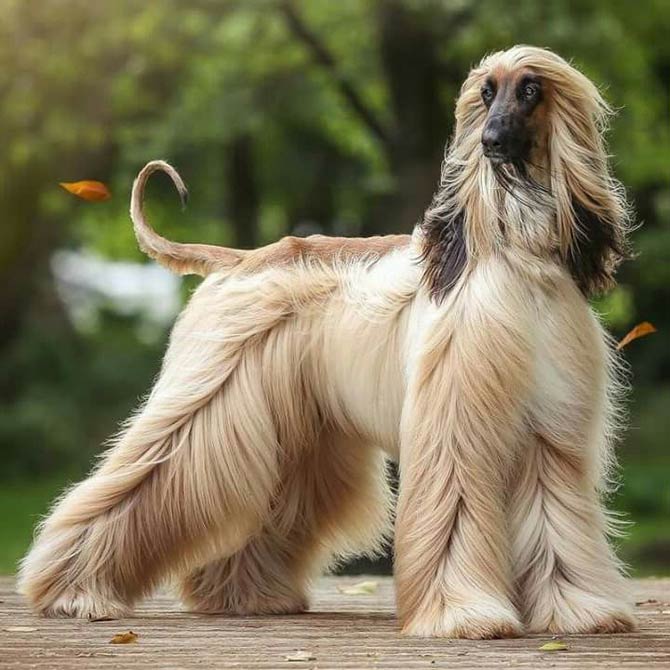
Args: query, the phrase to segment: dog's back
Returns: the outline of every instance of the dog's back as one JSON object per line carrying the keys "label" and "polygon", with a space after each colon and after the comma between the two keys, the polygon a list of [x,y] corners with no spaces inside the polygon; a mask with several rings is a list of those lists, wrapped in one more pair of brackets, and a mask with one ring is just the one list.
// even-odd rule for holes
{"label": "dog's back", "polygon": [[[397,453],[398,427],[405,386],[403,366],[412,345],[414,304],[420,282],[420,271],[407,235],[407,244],[390,244],[381,255],[359,249],[356,256],[352,247],[340,254],[299,254],[294,258],[282,257],[281,262],[265,263],[256,269],[240,266],[231,271],[215,272],[205,279],[180,318],[166,362],[179,355],[192,364],[200,341],[219,342],[226,348],[237,347],[237,366],[257,366],[263,393],[272,405],[284,407],[275,414],[279,433],[300,439],[296,432],[312,432],[302,424],[326,422],[365,437],[392,453]],[[305,388],[314,402],[313,408],[289,408],[294,397],[303,398]],[[221,369],[210,360],[203,365],[210,369]],[[396,389],[393,399],[380,389]],[[329,244],[322,237],[318,244]]]}

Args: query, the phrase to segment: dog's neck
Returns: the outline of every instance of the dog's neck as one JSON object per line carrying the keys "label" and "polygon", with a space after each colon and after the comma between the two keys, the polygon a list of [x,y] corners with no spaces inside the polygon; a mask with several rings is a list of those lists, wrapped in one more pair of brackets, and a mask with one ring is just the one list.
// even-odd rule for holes
{"label": "dog's neck", "polygon": [[454,286],[464,271],[485,258],[507,252],[528,259],[555,259],[559,244],[556,208],[546,178],[548,171],[541,167],[524,169],[502,167],[497,170],[483,157],[478,161],[465,161],[450,153],[443,166],[441,186],[419,227],[419,232],[422,239],[422,260],[426,263],[425,280],[433,295],[439,299]]}
{"label": "dog's neck", "polygon": [[475,187],[466,188],[462,191],[465,232],[469,255],[473,258],[483,257],[505,249],[543,257],[551,254],[557,249],[559,241],[556,220],[556,209],[548,185],[544,183],[544,171],[534,168],[503,166],[494,169],[488,161],[482,160]]}
{"label": "dog's neck", "polygon": [[479,171],[464,181],[457,190],[438,195],[437,204],[427,213],[427,217],[434,216],[442,217],[441,225],[452,226],[463,225],[463,237],[469,259],[483,258],[506,249],[542,256],[552,255],[559,245],[556,209],[549,189],[531,173],[521,177],[514,168],[503,167],[496,170],[486,161],[481,161]]}

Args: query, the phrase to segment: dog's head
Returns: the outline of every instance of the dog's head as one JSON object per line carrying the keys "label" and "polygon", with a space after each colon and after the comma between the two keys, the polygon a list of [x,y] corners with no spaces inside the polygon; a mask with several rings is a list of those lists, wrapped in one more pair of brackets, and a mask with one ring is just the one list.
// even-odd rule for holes
{"label": "dog's head", "polygon": [[[427,278],[441,294],[453,285],[465,266],[467,256],[484,254],[499,246],[513,246],[541,255],[560,255],[582,291],[588,295],[611,287],[614,271],[626,253],[627,208],[623,191],[610,174],[603,137],[610,109],[595,85],[583,74],[551,51],[527,46],[518,46],[488,56],[467,76],[456,105],[456,129],[443,168],[441,188],[424,218],[425,258],[429,260]],[[428,248],[437,242],[437,255]],[[464,248],[456,249],[459,239]]]}

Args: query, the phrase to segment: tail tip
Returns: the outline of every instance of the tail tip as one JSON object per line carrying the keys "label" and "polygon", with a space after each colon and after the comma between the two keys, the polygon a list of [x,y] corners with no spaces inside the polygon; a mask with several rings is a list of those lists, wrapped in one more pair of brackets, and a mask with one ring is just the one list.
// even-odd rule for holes
{"label": "tail tip", "polygon": [[180,197],[181,207],[182,211],[186,210],[189,200],[189,191],[184,184],[183,189],[178,189],[179,197]]}
{"label": "tail tip", "polygon": [[180,175],[168,161],[160,159],[156,159],[148,162],[142,170],[140,174],[147,177],[154,172],[159,171],[163,172],[170,177],[178,193],[180,200],[182,210],[186,209],[189,199],[189,192]]}

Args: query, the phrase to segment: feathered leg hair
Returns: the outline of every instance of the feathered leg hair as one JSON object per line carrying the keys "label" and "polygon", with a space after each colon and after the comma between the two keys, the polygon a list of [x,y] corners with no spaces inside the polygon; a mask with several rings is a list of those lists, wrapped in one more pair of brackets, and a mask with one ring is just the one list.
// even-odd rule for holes
{"label": "feathered leg hair", "polygon": [[620,387],[616,360],[608,351],[608,338],[574,287],[566,285],[561,292],[565,299],[548,310],[541,329],[537,387],[533,396],[532,423],[513,482],[510,513],[513,542],[513,562],[518,601],[529,632],[575,633],[626,632],[635,627],[622,567],[607,539],[608,532],[617,530],[604,509],[602,499],[608,489],[612,457],[612,439],[617,418],[617,397]]}
{"label": "feathered leg hair", "polygon": [[528,396],[532,354],[523,291],[500,266],[457,286],[426,327],[428,338],[421,344],[403,412],[399,495],[396,528],[396,559],[395,570],[398,610],[405,632],[413,635],[484,638],[520,635],[523,627],[512,603],[513,588],[505,497],[523,433],[523,399]]}
{"label": "feathered leg hair", "polygon": [[47,615],[94,616],[127,614],[136,600],[169,576],[191,575],[183,581],[182,594],[196,609],[236,612],[294,611],[304,607],[307,582],[316,567],[336,554],[377,549],[388,518],[388,497],[383,458],[375,447],[324,429],[323,416],[317,412],[303,353],[309,329],[282,325],[313,297],[306,285],[285,288],[267,281],[265,293],[250,292],[242,280],[225,288],[223,305],[216,286],[203,286],[177,322],[159,379],[146,403],[91,477],[66,494],[41,526],[32,549],[21,565],[19,586],[37,610]]}
{"label": "feathered leg hair", "polygon": [[336,557],[363,551],[369,555],[375,555],[388,535],[389,499],[384,457],[380,451],[349,437],[326,431],[320,438],[317,446],[297,462],[291,460],[285,464],[280,486],[265,524],[244,547],[232,555],[217,559],[189,573],[181,582],[182,600],[192,609],[203,612],[222,612],[235,614],[299,613],[307,608],[309,583]]}

